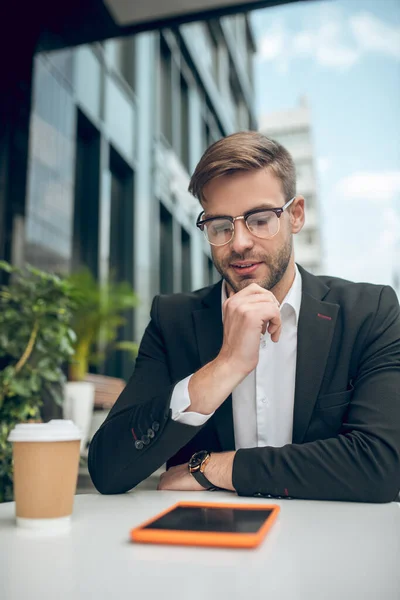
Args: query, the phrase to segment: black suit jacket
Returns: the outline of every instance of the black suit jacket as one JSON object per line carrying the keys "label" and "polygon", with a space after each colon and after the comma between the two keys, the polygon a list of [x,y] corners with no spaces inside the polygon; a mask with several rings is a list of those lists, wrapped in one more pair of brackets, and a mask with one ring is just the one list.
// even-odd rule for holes
{"label": "black suit jacket", "polygon": [[[233,483],[239,495],[261,495],[333,500],[384,502],[394,500],[400,488],[400,312],[396,295],[390,287],[350,282],[335,278],[313,276],[300,267],[303,289],[299,319],[293,431],[293,443],[280,448],[267,447],[238,450],[234,458]],[[103,493],[121,493],[131,489],[166,462],[168,466],[185,463],[196,450],[205,449],[216,452],[234,450],[232,403],[230,395],[204,426],[194,427],[171,420],[170,401],[175,384],[216,357],[221,347],[223,334],[221,314],[221,282],[215,285],[192,293],[156,297],[153,302],[150,322],[143,337],[133,375],[103,424],[94,437],[89,447],[89,470],[96,488]],[[278,376],[286,376],[284,364]]]}

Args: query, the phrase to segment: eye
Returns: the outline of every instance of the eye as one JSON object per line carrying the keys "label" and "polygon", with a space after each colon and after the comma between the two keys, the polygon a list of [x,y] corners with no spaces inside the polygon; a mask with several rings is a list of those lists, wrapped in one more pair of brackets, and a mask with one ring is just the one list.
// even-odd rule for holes
{"label": "eye", "polygon": [[249,216],[247,220],[248,226],[251,228],[259,228],[268,227],[272,221],[276,218],[275,212],[263,212],[261,213],[257,213]]}
{"label": "eye", "polygon": [[217,220],[211,222],[208,227],[209,232],[213,235],[217,235],[232,231],[231,230],[231,225],[230,221],[226,220]]}

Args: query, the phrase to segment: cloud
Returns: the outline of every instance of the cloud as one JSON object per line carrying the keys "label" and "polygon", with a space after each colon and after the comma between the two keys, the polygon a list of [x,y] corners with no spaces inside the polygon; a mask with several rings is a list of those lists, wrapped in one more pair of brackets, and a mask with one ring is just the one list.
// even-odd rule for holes
{"label": "cloud", "polygon": [[362,50],[381,53],[390,57],[400,60],[400,28],[383,22],[371,13],[364,12],[355,15],[349,19],[350,28],[358,45]]}
{"label": "cloud", "polygon": [[337,193],[342,197],[350,199],[359,199],[366,200],[378,203],[390,202],[396,194],[400,194],[400,171],[386,171],[381,172],[357,172],[339,181],[337,185]]}
{"label": "cloud", "polygon": [[267,61],[272,60],[282,55],[282,53],[285,47],[285,38],[287,33],[283,25],[282,21],[275,21],[272,26],[268,31],[268,35],[263,36],[259,44],[259,57]]}
{"label": "cloud", "polygon": [[264,30],[259,42],[259,48],[258,59],[262,62],[274,62],[279,71],[287,71],[291,60],[300,59],[310,59],[322,67],[344,70],[349,69],[368,53],[380,54],[400,61],[400,27],[383,21],[371,13],[361,12],[345,19],[339,10],[332,11],[325,7],[320,7],[319,17],[313,26],[305,28],[292,35],[282,19],[276,19],[266,31]]}
{"label": "cloud", "polygon": [[318,29],[312,30],[304,30],[295,35],[292,42],[292,57],[314,58],[320,66],[344,69],[351,67],[359,58],[359,51],[350,45],[345,43],[342,38],[342,26],[339,20],[331,22],[325,23]]}
{"label": "cloud", "polygon": [[285,28],[282,20],[275,20],[269,29],[267,35],[264,35],[258,45],[258,57],[261,62],[265,61],[266,62],[275,61],[279,72],[284,73],[288,70],[290,60],[290,56],[288,51],[290,46],[289,33],[287,29]]}

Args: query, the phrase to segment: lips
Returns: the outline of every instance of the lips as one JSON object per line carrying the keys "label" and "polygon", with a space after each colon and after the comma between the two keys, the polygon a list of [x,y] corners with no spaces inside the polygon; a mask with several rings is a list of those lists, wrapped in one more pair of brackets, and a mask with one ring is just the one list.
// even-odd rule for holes
{"label": "lips", "polygon": [[247,261],[249,262],[243,262],[231,263],[231,266],[235,272],[236,273],[240,275],[247,275],[252,273],[259,267],[261,263],[257,262],[253,262]]}

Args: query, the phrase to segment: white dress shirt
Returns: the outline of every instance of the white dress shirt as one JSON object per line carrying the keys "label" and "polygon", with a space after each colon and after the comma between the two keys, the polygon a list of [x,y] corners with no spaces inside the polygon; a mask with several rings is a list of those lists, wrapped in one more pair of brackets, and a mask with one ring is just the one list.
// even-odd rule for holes
{"label": "white dress shirt", "polygon": [[[267,446],[280,447],[292,442],[293,418],[297,348],[297,329],[301,303],[302,286],[301,275],[295,265],[295,277],[291,288],[281,304],[281,316],[282,326],[280,338],[277,343],[272,342],[269,333],[261,336],[258,366],[232,391],[232,403],[235,444],[235,449]],[[193,412],[184,412],[190,405],[188,386],[191,375],[175,385],[171,400],[172,419],[193,426],[201,426],[214,414],[206,415]],[[222,286],[221,299],[222,305],[227,298],[224,282]]]}

